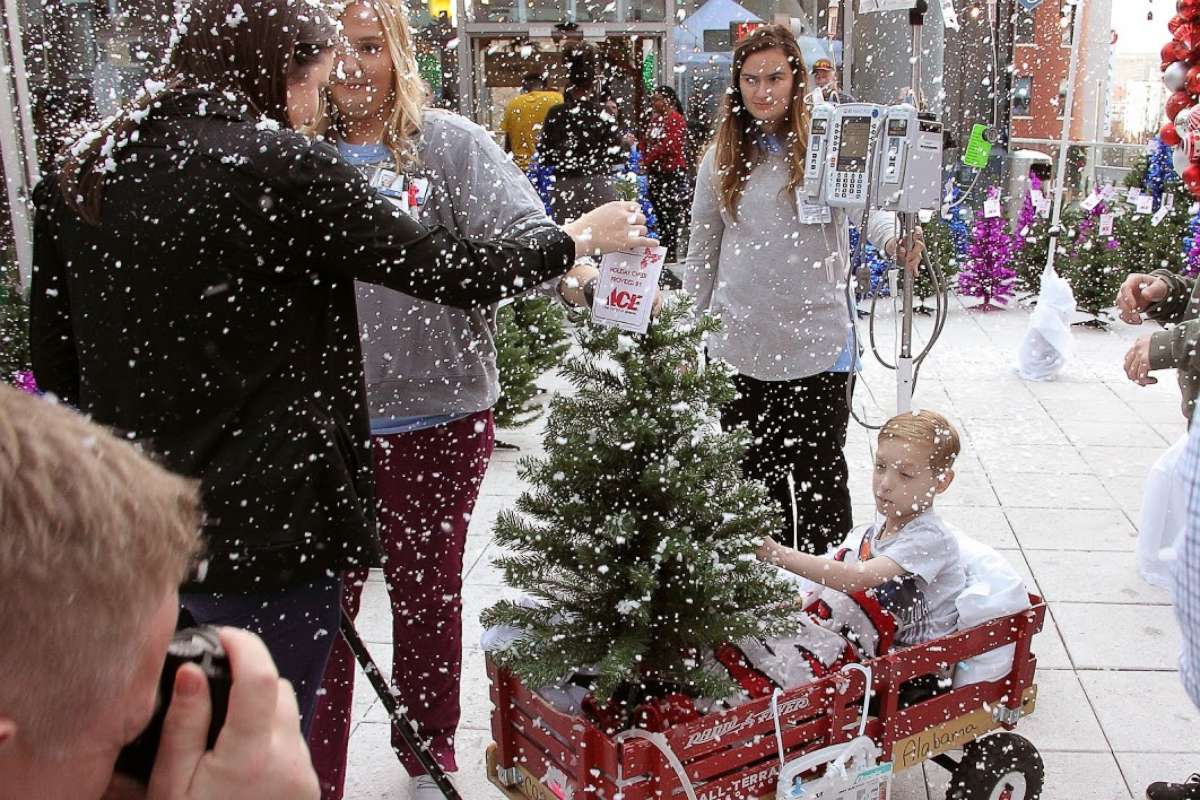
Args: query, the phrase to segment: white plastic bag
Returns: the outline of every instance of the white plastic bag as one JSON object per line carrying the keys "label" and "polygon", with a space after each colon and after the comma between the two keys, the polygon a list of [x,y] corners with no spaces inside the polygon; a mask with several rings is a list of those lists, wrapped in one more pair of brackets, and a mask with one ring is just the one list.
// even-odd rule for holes
{"label": "white plastic bag", "polygon": [[[967,575],[967,586],[955,601],[959,613],[958,630],[965,630],[990,620],[1012,615],[1030,607],[1028,593],[1021,576],[1006,558],[994,549],[955,530],[961,562]],[[959,662],[954,672],[953,687],[998,680],[1011,671],[1016,645],[1010,644]]]}
{"label": "white plastic bag", "polygon": [[1023,379],[1043,381],[1052,379],[1064,368],[1072,352],[1071,318],[1077,307],[1071,286],[1051,268],[1044,271],[1037,305],[1031,315],[1028,329],[1021,343],[1018,354],[1018,372]]}
{"label": "white plastic bag", "polygon": [[1186,524],[1188,487],[1181,473],[1180,467],[1187,440],[1186,434],[1179,438],[1158,460],[1151,469],[1145,483],[1137,546],[1137,555],[1140,574],[1147,583],[1170,590],[1172,581],[1171,561],[1163,558],[1163,551],[1171,548]]}

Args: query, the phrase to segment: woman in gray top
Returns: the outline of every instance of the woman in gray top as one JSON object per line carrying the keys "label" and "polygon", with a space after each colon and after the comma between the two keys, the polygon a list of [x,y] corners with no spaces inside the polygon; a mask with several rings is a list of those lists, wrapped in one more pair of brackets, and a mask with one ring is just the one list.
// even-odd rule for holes
{"label": "woman in gray top", "polygon": [[[747,475],[764,481],[786,520],[778,538],[786,545],[821,555],[852,528],[847,466],[843,453],[849,417],[845,394],[859,355],[850,351],[844,263],[849,251],[848,219],[840,210],[801,203],[810,112],[805,103],[807,74],[797,42],[786,28],[765,25],[743,40],[734,51],[732,85],[716,139],[701,162],[691,216],[691,237],[686,263],[685,288],[696,300],[698,309],[720,315],[725,327],[708,342],[708,356],[728,361],[735,369],[736,398],[721,411],[724,426],[747,425],[755,438],[742,463]],[[898,245],[895,215],[875,212],[865,234],[874,245],[894,257]],[[911,270],[920,261],[920,234],[903,260]]]}
{"label": "woman in gray top", "polygon": [[[359,329],[364,353],[380,534],[393,621],[392,685],[442,767],[455,770],[454,738],[460,715],[461,629],[461,575],[468,525],[493,446],[492,407],[498,399],[494,306],[471,311],[452,310],[366,284],[357,285]],[[522,242],[555,228],[528,180],[480,126],[450,112],[422,107],[423,85],[413,60],[413,46],[401,0],[362,0],[348,4],[341,17],[345,42],[338,79],[331,88],[332,118],[329,132],[344,158],[360,166],[379,193],[420,221]],[[308,740],[326,800],[342,797],[353,690],[353,660],[345,644],[338,642],[326,671],[323,696]],[[399,738],[394,743],[411,775],[412,798],[441,798],[441,794]],[[569,302],[583,304],[586,284],[598,273],[594,267],[577,265],[568,275],[572,285],[557,287]],[[354,613],[366,574],[349,574],[344,599]]]}

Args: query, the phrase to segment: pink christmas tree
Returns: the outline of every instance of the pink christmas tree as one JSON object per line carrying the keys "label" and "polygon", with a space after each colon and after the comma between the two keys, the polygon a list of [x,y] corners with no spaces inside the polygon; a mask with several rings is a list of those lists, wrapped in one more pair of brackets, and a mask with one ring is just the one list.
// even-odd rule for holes
{"label": "pink christmas tree", "polygon": [[[968,250],[968,258],[964,269],[958,277],[958,288],[961,295],[980,298],[984,301],[977,309],[984,312],[1003,308],[1013,293],[1016,274],[1010,267],[1014,253],[1013,237],[1008,230],[1003,216],[988,217],[983,209],[977,213]],[[999,189],[994,187],[989,192],[989,200],[999,201]]]}

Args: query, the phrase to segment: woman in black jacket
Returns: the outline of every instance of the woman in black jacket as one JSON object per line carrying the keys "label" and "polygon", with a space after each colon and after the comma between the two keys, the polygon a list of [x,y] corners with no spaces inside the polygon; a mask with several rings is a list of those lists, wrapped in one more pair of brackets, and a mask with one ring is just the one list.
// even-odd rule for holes
{"label": "woman in black jacket", "polygon": [[36,192],[32,328],[35,374],[40,386],[148,447],[171,469],[200,480],[206,511],[206,557],[181,599],[198,620],[253,629],[266,640],[282,674],[296,685],[306,725],[338,622],[340,573],[371,562],[375,549],[369,434],[355,306],[354,279],[381,284],[419,298],[465,308],[484,305],[562,275],[572,264],[580,240],[591,250],[609,251],[644,237],[644,222],[628,204],[613,204],[545,237],[535,246],[465,240],[443,229],[425,229],[380,198],[332,148],[290,130],[313,120],[332,64],[333,25],[318,4],[295,0],[195,0],[182,18],[166,79],[113,124],[77,142],[59,174],[46,178]]}

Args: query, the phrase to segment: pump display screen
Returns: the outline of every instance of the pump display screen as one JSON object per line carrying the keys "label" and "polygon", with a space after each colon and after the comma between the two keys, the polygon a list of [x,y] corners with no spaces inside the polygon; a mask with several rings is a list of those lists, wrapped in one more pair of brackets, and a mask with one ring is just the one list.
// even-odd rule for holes
{"label": "pump display screen", "polygon": [[812,122],[812,134],[817,135],[822,135],[826,133],[827,129],[826,119],[814,119]]}
{"label": "pump display screen", "polygon": [[843,118],[840,133],[840,142],[836,168],[840,172],[865,172],[869,146],[871,122],[869,116]]}

